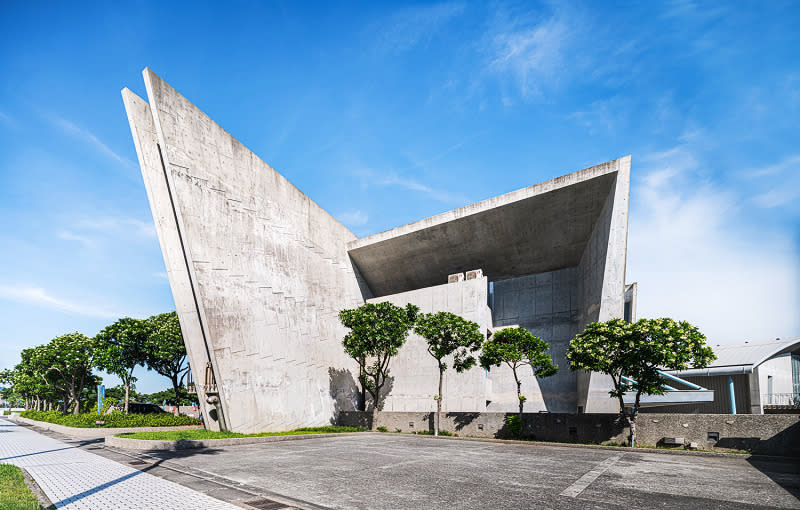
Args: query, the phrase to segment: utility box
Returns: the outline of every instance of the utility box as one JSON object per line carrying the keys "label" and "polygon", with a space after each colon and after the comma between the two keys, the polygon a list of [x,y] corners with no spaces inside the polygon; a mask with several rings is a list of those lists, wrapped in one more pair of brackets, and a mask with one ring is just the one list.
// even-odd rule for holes
{"label": "utility box", "polygon": [[457,283],[463,281],[464,281],[464,273],[455,273],[457,274],[452,274],[448,276],[448,283]]}

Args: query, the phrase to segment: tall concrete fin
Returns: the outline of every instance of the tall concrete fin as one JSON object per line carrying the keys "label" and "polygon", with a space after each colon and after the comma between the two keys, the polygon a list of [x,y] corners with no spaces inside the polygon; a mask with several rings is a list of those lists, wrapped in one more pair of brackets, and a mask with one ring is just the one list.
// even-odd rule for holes
{"label": "tall concrete fin", "polygon": [[[357,398],[354,363],[344,353],[340,344],[346,330],[338,323],[338,310],[363,304],[362,292],[345,246],[356,237],[352,233],[150,70],[145,68],[144,74],[157,146],[161,156],[168,194],[149,194],[154,214],[170,199],[174,208],[174,221],[170,228],[181,239],[183,251],[173,256],[185,260],[183,278],[170,280],[183,324],[185,315],[199,328],[197,344],[204,338],[220,394],[226,426],[241,433],[328,424],[337,410],[352,410]],[[197,298],[195,312],[187,303],[190,289]],[[153,162],[144,162],[143,173],[149,173]],[[174,243],[161,241],[165,251],[174,247]],[[196,375],[204,371],[191,360]]]}
{"label": "tall concrete fin", "polygon": [[[179,231],[162,160],[160,156],[156,130],[149,104],[127,88],[122,91],[123,99],[131,130],[164,261],[180,322],[190,364],[195,374],[202,375],[204,367],[209,360],[185,259]],[[198,386],[198,396],[201,409],[205,416],[209,416],[210,406],[206,403],[204,389]],[[206,423],[208,428],[216,430],[221,427],[218,419],[208,419]]]}
{"label": "tall concrete fin", "polygon": [[[579,322],[579,331],[583,330],[588,323],[624,317],[624,297],[626,261],[631,158],[628,156],[611,162],[617,166],[614,184],[607,197],[600,197],[604,202],[602,211],[596,221],[591,235],[578,266],[579,276],[578,292],[580,305]],[[612,387],[611,378],[601,374],[583,372],[578,374],[578,405],[588,412],[618,412],[618,402],[608,396],[608,392]]]}

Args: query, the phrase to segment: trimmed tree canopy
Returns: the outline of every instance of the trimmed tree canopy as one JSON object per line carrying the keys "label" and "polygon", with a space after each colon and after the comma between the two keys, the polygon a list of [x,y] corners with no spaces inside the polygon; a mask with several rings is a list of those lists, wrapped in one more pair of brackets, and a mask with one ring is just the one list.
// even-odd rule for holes
{"label": "trimmed tree canopy", "polygon": [[[657,371],[662,370],[684,370],[691,367],[703,368],[716,359],[712,349],[705,342],[706,338],[696,327],[685,321],[677,322],[669,318],[651,319],[642,319],[632,324],[618,318],[600,323],[590,323],[583,332],[575,337],[571,342],[566,355],[572,369],[582,369],[606,374],[612,377],[614,387],[608,394],[619,399],[620,411],[625,417],[624,393],[635,392],[634,410],[638,410],[641,395],[663,394],[666,381]],[[631,425],[631,444],[635,446],[635,421],[627,419]],[[626,377],[636,382],[626,382],[622,377]]]}
{"label": "trimmed tree canopy", "polygon": [[388,378],[390,360],[404,343],[416,320],[419,308],[409,303],[404,309],[389,302],[367,303],[355,309],[347,309],[340,311],[339,316],[341,323],[352,330],[343,339],[344,351],[359,363],[359,380],[362,386],[362,410],[364,405],[364,389],[372,395],[374,408],[380,410],[381,392]]}
{"label": "trimmed tree canopy", "polygon": [[521,381],[517,372],[519,368],[526,365],[530,366],[536,376],[542,378],[554,375],[558,370],[551,357],[546,351],[549,350],[549,344],[522,327],[500,329],[484,344],[480,358],[480,363],[482,367],[488,370],[493,366],[499,366],[504,363],[512,369],[517,387],[519,403],[519,415],[522,416],[525,398],[521,393]]}
{"label": "trimmed tree canopy", "polygon": [[468,320],[449,312],[439,312],[430,314],[420,314],[414,328],[416,333],[426,339],[429,353],[436,359],[439,370],[439,381],[437,401],[437,418],[435,426],[435,435],[438,435],[441,420],[443,375],[447,368],[444,358],[453,355],[453,367],[458,373],[475,366],[476,360],[472,354],[481,348],[484,338],[477,323]]}

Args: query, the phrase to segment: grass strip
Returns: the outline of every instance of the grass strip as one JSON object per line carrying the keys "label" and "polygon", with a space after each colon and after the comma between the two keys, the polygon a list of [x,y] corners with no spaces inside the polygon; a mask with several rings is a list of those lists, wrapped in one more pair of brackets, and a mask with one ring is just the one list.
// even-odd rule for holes
{"label": "grass strip", "polygon": [[38,510],[42,509],[36,497],[26,484],[24,476],[20,468],[16,466],[8,464],[0,464],[0,508],[7,510]]}
{"label": "grass strip", "polygon": [[269,432],[249,434],[245,434],[226,431],[213,431],[201,429],[173,431],[163,431],[143,432],[125,433],[116,435],[116,437],[129,439],[150,440],[163,440],[167,441],[190,440],[223,439],[229,438],[262,437],[296,435],[331,433],[361,432],[367,429],[357,427],[335,426],[322,426],[320,427],[305,427],[289,431],[277,432]]}

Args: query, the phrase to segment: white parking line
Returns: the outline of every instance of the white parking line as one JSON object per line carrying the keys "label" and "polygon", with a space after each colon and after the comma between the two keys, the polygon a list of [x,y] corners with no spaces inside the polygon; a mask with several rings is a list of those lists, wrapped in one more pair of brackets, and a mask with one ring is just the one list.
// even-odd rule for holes
{"label": "white parking line", "polygon": [[571,485],[561,492],[560,495],[575,498],[612,465],[621,458],[625,454],[620,454],[607,458],[581,477]]}

